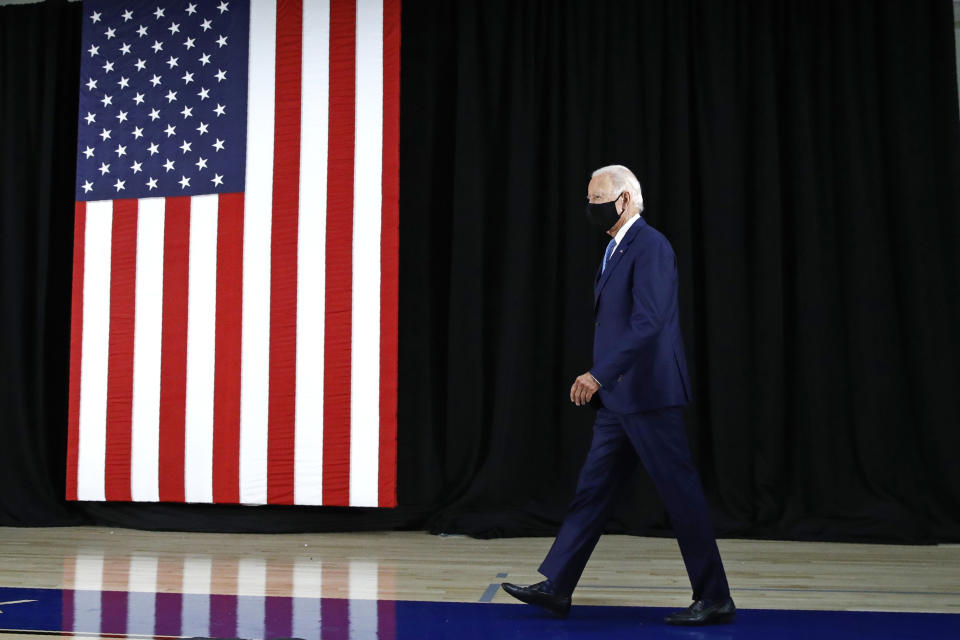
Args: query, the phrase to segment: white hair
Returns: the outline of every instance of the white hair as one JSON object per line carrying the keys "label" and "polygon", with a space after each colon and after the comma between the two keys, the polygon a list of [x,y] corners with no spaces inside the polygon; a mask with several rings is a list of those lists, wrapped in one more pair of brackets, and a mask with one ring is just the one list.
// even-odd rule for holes
{"label": "white hair", "polygon": [[625,191],[630,193],[632,201],[638,205],[639,211],[643,212],[643,200],[640,183],[634,174],[627,167],[620,165],[609,165],[599,168],[593,172],[591,177],[596,177],[602,175],[606,175],[610,176],[613,186],[615,192],[618,196]]}

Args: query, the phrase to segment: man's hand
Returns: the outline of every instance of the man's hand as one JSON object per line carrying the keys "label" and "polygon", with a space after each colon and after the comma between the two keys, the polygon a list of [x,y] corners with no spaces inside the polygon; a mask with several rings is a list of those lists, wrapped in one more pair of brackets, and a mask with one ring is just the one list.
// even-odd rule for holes
{"label": "man's hand", "polygon": [[594,394],[601,388],[591,373],[587,372],[577,377],[572,386],[570,392],[570,398],[573,403],[578,406],[582,406],[590,402]]}

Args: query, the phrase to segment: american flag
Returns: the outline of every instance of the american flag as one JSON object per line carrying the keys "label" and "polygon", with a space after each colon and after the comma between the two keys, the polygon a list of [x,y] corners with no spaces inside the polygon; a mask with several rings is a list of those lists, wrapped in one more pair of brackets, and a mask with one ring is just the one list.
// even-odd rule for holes
{"label": "american flag", "polygon": [[395,506],[396,458],[397,313],[400,9],[398,0],[245,0],[180,2],[85,0],[83,18],[72,320],[67,498],[71,500],[375,506]]}

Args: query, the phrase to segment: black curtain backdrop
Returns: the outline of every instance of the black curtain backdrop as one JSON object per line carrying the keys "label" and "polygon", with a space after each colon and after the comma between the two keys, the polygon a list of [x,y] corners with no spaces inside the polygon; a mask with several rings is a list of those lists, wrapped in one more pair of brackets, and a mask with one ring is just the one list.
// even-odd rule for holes
{"label": "black curtain backdrop", "polygon": [[[689,0],[571,2],[498,0],[441,3],[404,0],[402,52],[399,510],[66,503],[63,499],[80,6],[63,4],[0,8],[0,265],[0,525],[93,524],[146,528],[233,531],[324,531],[375,528],[419,528],[480,536],[550,535],[561,520],[589,442],[592,411],[571,406],[566,395],[573,377],[590,367],[592,280],[605,241],[584,223],[582,206],[590,170],[610,162],[630,166],[643,183],[647,220],[670,238],[680,261],[682,323],[695,389],[687,420],[692,445],[721,535],[796,539],[930,542],[960,540],[960,257],[960,137],[950,1],[721,3]],[[670,526],[648,480],[640,471],[607,530],[667,535]]]}

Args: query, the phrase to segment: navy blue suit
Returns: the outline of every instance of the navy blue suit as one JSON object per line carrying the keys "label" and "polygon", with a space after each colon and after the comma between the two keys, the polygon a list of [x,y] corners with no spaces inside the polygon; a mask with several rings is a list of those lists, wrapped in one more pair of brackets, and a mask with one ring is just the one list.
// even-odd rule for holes
{"label": "navy blue suit", "polygon": [[595,280],[595,320],[592,374],[602,386],[595,398],[599,403],[591,448],[582,469],[574,499],[553,546],[539,569],[563,594],[572,592],[615,504],[619,492],[640,458],[666,507],[682,553],[695,599],[722,600],[730,595],[700,480],[691,460],[682,417],[682,407],[690,401],[690,387],[678,315],[678,281],[675,255],[669,241],[640,217],[630,227]]}

